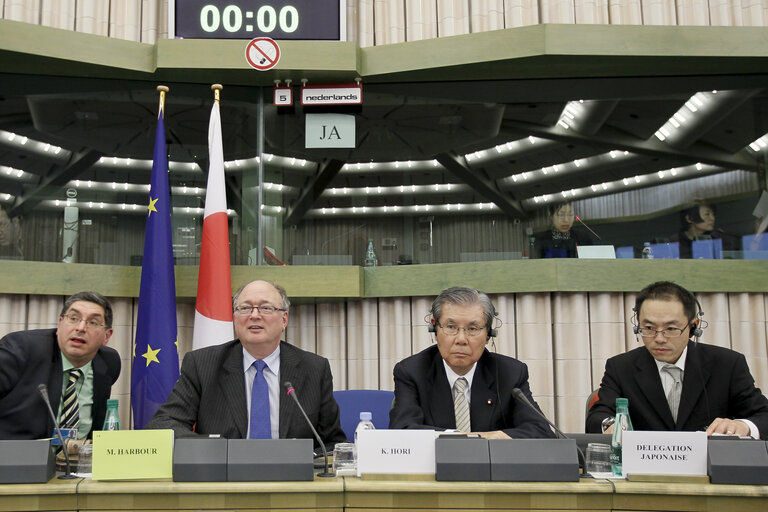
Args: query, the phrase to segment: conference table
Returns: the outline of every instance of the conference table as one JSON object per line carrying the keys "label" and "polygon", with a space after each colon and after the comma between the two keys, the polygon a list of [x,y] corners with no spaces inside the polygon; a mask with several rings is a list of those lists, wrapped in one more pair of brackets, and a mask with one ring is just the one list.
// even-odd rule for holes
{"label": "conference table", "polygon": [[159,481],[93,481],[89,479],[62,480],[54,479],[44,484],[0,484],[0,511],[111,511],[325,511],[355,511],[364,512],[404,511],[424,512],[430,510],[453,512],[489,510],[496,511],[715,511],[765,512],[768,508],[768,486],[716,485],[705,483],[675,483],[596,480],[585,477],[578,482],[439,482],[421,477],[389,478],[383,476],[359,479],[352,477],[318,478],[310,482],[208,482],[202,483]]}

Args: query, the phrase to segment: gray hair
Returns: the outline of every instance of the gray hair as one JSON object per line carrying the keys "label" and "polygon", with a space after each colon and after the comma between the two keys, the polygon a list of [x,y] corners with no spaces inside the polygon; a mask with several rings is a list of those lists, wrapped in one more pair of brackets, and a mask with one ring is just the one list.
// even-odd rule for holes
{"label": "gray hair", "polygon": [[290,307],[290,301],[288,297],[285,289],[281,286],[277,284],[270,281],[262,280],[253,280],[242,285],[234,294],[232,302],[233,306],[233,311],[237,306],[237,302],[240,295],[246,286],[252,283],[257,281],[261,281],[265,282],[275,288],[278,293],[280,294],[282,302],[282,308],[288,311]]}
{"label": "gray hair", "polygon": [[112,308],[110,303],[104,296],[97,292],[93,291],[82,291],[74,294],[67,298],[65,301],[59,317],[63,317],[74,303],[78,301],[83,301],[96,304],[102,307],[104,311],[104,319],[106,328],[112,328],[113,316]]}
{"label": "gray hair", "polygon": [[493,327],[493,321],[497,314],[494,306],[489,296],[483,292],[472,288],[464,287],[451,287],[441,292],[433,302],[430,311],[431,316],[438,322],[441,316],[443,305],[447,303],[456,305],[469,306],[478,304],[482,307],[487,330],[490,332]]}

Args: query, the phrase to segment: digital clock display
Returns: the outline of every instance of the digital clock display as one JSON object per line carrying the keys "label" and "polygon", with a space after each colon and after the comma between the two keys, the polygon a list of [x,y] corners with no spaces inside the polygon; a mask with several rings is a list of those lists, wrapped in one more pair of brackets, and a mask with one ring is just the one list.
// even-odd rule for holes
{"label": "digital clock display", "polygon": [[210,39],[243,39],[248,40],[258,37],[268,37],[278,40],[328,40],[337,41],[345,39],[345,13],[341,6],[341,0],[171,0],[169,7],[172,22],[171,36],[179,38]]}

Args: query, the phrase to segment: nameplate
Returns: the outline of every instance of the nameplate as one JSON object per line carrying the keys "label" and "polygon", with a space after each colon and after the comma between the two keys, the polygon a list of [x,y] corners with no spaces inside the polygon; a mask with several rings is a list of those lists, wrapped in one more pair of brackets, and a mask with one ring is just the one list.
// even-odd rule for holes
{"label": "nameplate", "polygon": [[707,475],[707,437],[706,432],[627,431],[623,433],[622,454],[622,467],[624,475],[633,474],[694,475]]}
{"label": "nameplate", "polygon": [[390,474],[435,474],[435,440],[438,433],[432,430],[418,430],[404,429],[402,430],[364,430],[358,433],[357,460],[358,477],[367,473]]}
{"label": "nameplate", "polygon": [[173,430],[124,430],[122,431],[94,431],[93,436],[93,480],[172,479],[173,443],[174,439]]}

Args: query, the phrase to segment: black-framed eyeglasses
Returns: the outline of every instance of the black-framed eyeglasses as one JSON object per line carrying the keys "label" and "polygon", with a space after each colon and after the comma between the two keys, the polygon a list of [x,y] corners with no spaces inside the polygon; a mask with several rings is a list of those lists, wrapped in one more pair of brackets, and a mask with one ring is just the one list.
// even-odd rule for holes
{"label": "black-framed eyeglasses", "polygon": [[659,334],[666,338],[672,338],[681,336],[689,326],[684,327],[686,328],[682,328],[669,327],[662,330],[656,330],[651,328],[645,327],[639,328],[639,333],[642,337],[655,338]]}
{"label": "black-framed eyeglasses", "polygon": [[252,314],[254,310],[257,310],[261,315],[266,316],[272,315],[279,311],[282,312],[287,310],[283,308],[278,308],[274,306],[270,305],[242,305],[234,308],[235,313],[239,315],[247,316]]}
{"label": "black-framed eyeglasses", "polygon": [[71,314],[66,314],[61,317],[63,319],[70,325],[74,326],[78,325],[85,320],[86,328],[93,330],[97,330],[105,327],[105,324],[98,321],[94,319],[90,319],[86,320],[78,315],[73,314],[69,313]]}
{"label": "black-framed eyeglasses", "polygon": [[485,331],[485,327],[480,327],[472,326],[464,328],[458,327],[452,324],[449,324],[444,326],[437,322],[436,323],[437,327],[440,327],[446,335],[451,336],[456,336],[462,330],[464,331],[467,337],[475,337],[479,335],[484,331]]}

